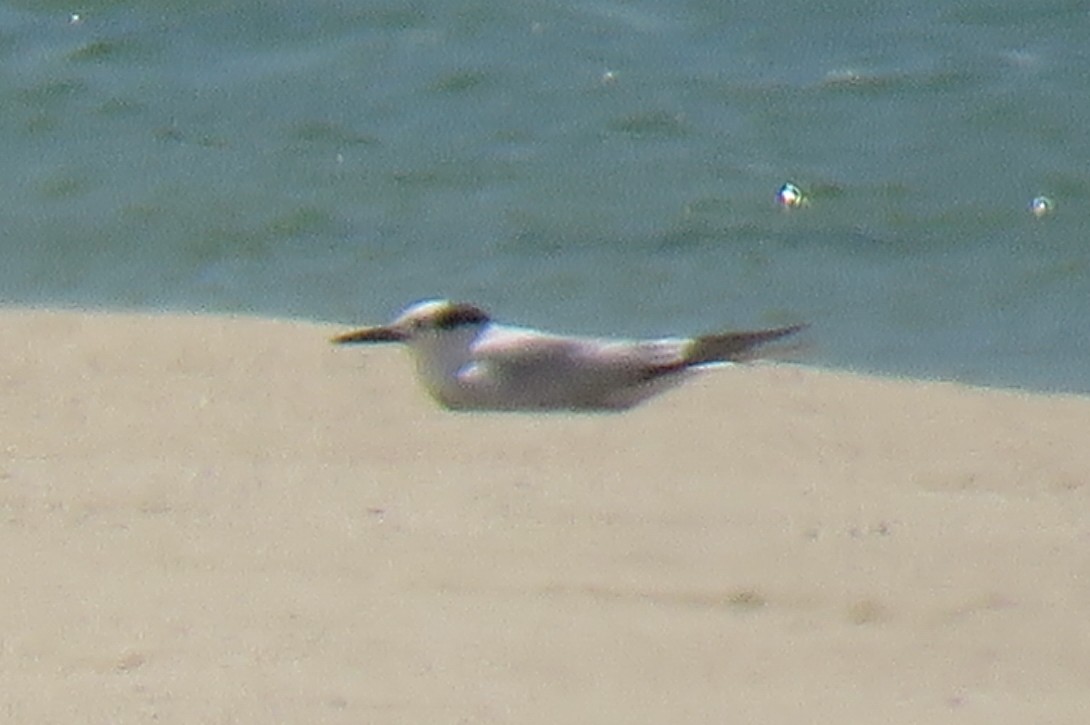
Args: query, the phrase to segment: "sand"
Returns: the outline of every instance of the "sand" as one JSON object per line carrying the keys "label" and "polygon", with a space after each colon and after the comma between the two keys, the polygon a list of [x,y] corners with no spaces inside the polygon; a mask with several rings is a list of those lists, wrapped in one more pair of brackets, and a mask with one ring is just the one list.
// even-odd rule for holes
{"label": "sand", "polygon": [[9,310],[0,314],[6,332],[0,356],[0,720],[16,723],[1086,723],[1090,716],[1090,399],[974,389],[953,384],[872,378],[779,363],[717,370],[625,414],[458,414],[438,409],[414,384],[402,350],[330,347],[328,326],[251,319]]}

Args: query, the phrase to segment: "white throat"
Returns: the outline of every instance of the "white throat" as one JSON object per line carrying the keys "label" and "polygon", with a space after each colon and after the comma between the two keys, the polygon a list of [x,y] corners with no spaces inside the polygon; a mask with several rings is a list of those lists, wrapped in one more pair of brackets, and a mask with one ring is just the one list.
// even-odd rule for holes
{"label": "white throat", "polygon": [[473,344],[486,328],[486,324],[461,325],[450,329],[430,330],[422,331],[406,342],[413,356],[419,377],[431,394],[441,400],[449,399],[456,396],[459,385],[458,373],[473,362]]}

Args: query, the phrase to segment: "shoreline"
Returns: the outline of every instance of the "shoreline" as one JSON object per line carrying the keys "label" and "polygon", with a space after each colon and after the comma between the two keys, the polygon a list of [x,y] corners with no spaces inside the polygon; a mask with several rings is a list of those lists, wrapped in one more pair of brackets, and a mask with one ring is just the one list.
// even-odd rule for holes
{"label": "shoreline", "polygon": [[0,702],[11,721],[305,721],[644,722],[741,720],[839,722],[880,718],[889,722],[1080,722],[1090,701],[1081,673],[1090,671],[1090,570],[1085,553],[1090,537],[1090,397],[828,372],[793,364],[761,364],[712,370],[628,412],[608,414],[453,413],[439,408],[418,388],[405,355],[396,350],[345,350],[326,341],[344,326],[236,315],[0,310],[11,344],[0,352],[2,458],[0,464],[1,625],[0,672],[10,684]]}
{"label": "shoreline", "polygon": [[[186,308],[159,308],[96,306],[89,307],[74,303],[70,306],[45,303],[39,305],[0,304],[0,315],[59,317],[65,316],[145,319],[149,321],[199,319],[238,322],[252,322],[265,325],[283,325],[317,329],[327,337],[370,323],[365,320],[335,321],[302,316],[298,317],[270,315],[260,312],[236,312],[213,310],[194,310]],[[1090,400],[1090,393],[1066,388],[1062,384],[1039,388],[1016,384],[996,384],[967,381],[952,377],[905,374],[874,369],[828,366],[808,362],[805,347],[799,354],[788,353],[780,358],[742,364],[745,366],[779,364],[834,376],[842,376],[870,380],[923,385],[949,385],[969,390],[1048,398],[1070,398]]]}

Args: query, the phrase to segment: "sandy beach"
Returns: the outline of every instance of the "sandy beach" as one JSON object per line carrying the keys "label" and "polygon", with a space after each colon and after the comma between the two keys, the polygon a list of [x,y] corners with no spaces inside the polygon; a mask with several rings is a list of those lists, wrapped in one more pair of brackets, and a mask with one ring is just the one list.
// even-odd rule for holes
{"label": "sandy beach", "polygon": [[880,379],[780,363],[717,369],[626,414],[457,414],[438,409],[416,385],[402,350],[331,347],[332,326],[255,319],[8,310],[0,314],[7,341],[0,352],[0,683],[0,718],[15,723],[1086,723],[1090,712],[1090,398],[975,389],[948,383]]}

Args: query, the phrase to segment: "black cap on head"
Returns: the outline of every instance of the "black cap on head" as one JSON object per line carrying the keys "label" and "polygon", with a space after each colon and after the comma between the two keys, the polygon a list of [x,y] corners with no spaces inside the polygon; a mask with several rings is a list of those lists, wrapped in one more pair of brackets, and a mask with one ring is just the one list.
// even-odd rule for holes
{"label": "black cap on head", "polygon": [[466,325],[482,324],[490,321],[489,315],[482,309],[470,303],[453,303],[435,318],[435,327],[446,330]]}

